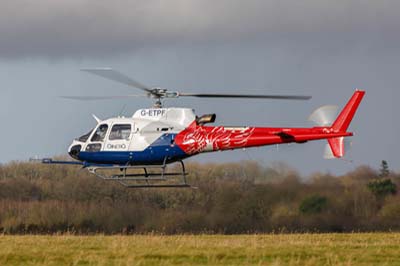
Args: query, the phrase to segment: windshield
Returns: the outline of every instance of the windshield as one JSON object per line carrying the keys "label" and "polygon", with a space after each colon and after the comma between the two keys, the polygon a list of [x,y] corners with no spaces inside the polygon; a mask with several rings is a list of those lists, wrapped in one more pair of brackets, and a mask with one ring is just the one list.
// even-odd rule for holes
{"label": "windshield", "polygon": [[88,133],[83,135],[76,139],[77,140],[82,142],[86,142],[91,134],[93,130],[92,128]]}

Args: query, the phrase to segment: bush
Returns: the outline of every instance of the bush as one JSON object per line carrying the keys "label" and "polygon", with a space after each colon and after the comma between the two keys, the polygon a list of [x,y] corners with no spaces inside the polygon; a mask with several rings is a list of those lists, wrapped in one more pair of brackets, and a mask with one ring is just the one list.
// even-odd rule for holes
{"label": "bush", "polygon": [[84,171],[79,171],[79,167],[55,166],[18,162],[8,163],[0,166],[0,233],[48,233],[71,232],[87,234],[98,233],[112,234],[117,233],[127,234],[156,232],[169,234],[180,233],[199,233],[210,232],[232,234],[244,233],[287,232],[328,232],[386,230],[400,230],[398,196],[390,196],[396,192],[396,184],[400,184],[400,175],[390,171],[390,179],[370,180],[378,176],[378,172],[368,167],[361,167],[341,177],[325,174],[316,174],[302,179],[297,172],[282,164],[277,164],[273,167],[266,167],[254,162],[246,162],[223,164],[209,164],[187,163],[188,181],[199,189],[128,189],[115,183],[102,181]]}
{"label": "bush", "polygon": [[376,179],[370,181],[367,186],[370,191],[378,198],[383,198],[391,194],[396,194],[397,189],[395,184],[393,183],[391,179]]}
{"label": "bush", "polygon": [[306,198],[301,202],[299,207],[299,211],[304,214],[315,214],[320,213],[324,210],[326,209],[328,201],[326,197],[321,196],[317,195],[313,195]]}

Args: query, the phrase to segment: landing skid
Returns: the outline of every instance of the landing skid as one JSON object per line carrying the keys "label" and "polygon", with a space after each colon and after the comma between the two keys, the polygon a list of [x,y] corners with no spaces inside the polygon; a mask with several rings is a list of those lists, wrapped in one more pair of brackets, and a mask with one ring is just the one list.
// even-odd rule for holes
{"label": "landing skid", "polygon": [[[119,166],[90,166],[87,168],[89,172],[106,181],[115,181],[128,188],[195,188],[188,184],[186,177],[187,175],[183,161],[179,161],[182,170],[178,172],[166,172],[167,166],[165,159],[162,165],[139,165],[131,166],[133,165]],[[120,174],[109,175],[100,172],[108,170],[121,170]],[[142,174],[136,172],[132,173],[128,173],[128,170],[143,170]],[[170,179],[167,177],[177,177],[181,178],[181,182],[179,182],[175,179]],[[153,169],[159,169],[159,172],[149,172]],[[174,181],[171,183],[168,181]]]}

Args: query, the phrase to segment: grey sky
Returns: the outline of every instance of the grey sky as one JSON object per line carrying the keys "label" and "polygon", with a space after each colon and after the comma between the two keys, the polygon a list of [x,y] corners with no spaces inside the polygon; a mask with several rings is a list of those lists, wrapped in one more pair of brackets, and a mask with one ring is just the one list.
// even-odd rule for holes
{"label": "grey sky", "polygon": [[175,45],[183,42],[187,44],[197,43],[252,42],[262,39],[272,41],[287,37],[302,35],[307,38],[318,36],[333,37],[359,35],[376,38],[399,39],[397,35],[392,33],[398,29],[400,2],[396,1],[355,0],[335,1],[307,0],[300,1],[262,0],[243,1],[221,0],[213,1],[175,0],[169,1],[155,0],[139,1],[117,0],[113,1],[99,0],[70,0],[66,1],[40,0],[2,0],[0,6],[0,35],[2,39],[0,46],[0,55],[5,58],[46,57],[61,57],[70,58],[83,56],[87,57],[110,56],[137,51],[148,46],[161,49],[164,45]]}
{"label": "grey sky", "polygon": [[312,94],[314,98],[310,102],[206,100],[169,101],[167,105],[192,106],[200,113],[217,112],[217,123],[231,125],[298,126],[311,125],[305,121],[314,108],[324,104],[337,104],[341,106],[347,101],[355,87],[366,89],[367,95],[351,127],[356,132],[350,157],[354,163],[321,159],[325,141],[301,145],[281,146],[278,151],[271,147],[232,152],[201,155],[192,160],[211,161],[230,161],[250,158],[265,163],[282,160],[298,168],[301,172],[326,171],[340,173],[362,163],[377,166],[382,159],[387,159],[393,168],[400,169],[397,153],[399,149],[396,139],[400,132],[397,116],[400,112],[397,102],[400,96],[398,74],[400,55],[399,19],[400,1],[188,1],[52,1],[48,0],[28,1],[5,1],[0,2],[0,78],[2,85],[0,101],[0,117],[5,125],[0,142],[2,149],[0,156],[1,163],[16,159],[24,160],[33,155],[47,155],[64,154],[70,140],[94,125],[91,112],[105,118],[118,114],[125,103],[125,115],[131,114],[137,109],[152,104],[139,99],[83,103],[58,99],[57,95],[113,95],[133,92],[130,88],[79,72],[79,68],[109,66],[117,69],[147,84],[189,91],[218,92],[247,92]]}

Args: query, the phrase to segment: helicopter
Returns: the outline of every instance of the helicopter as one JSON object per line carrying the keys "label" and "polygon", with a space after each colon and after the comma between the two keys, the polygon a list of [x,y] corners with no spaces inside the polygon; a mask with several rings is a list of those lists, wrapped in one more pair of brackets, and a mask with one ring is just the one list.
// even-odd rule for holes
{"label": "helicopter", "polygon": [[[188,93],[168,90],[164,88],[147,86],[111,68],[81,69],[89,73],[142,90],[144,94],[134,94],[118,96],[62,96],[63,98],[86,101],[91,100],[116,99],[131,97],[148,97],[155,100],[154,106],[150,108],[139,109],[130,117],[124,117],[120,116],[102,120],[93,115],[97,123],[96,127],[85,134],[73,140],[68,149],[68,154],[75,160],[71,161],[54,160],[50,158],[40,159],[43,164],[56,164],[79,165],[93,174],[105,180],[116,181],[129,188],[192,187],[187,181],[187,173],[185,169],[184,159],[206,152],[211,152],[290,143],[297,143],[301,144],[311,141],[324,139],[328,141],[325,153],[325,158],[342,158],[345,154],[345,138],[354,135],[347,130],[366,92],[357,89],[337,117],[338,107],[329,105],[321,107],[312,113],[309,119],[318,125],[314,127],[304,128],[276,127],[257,127],[241,126],[237,127],[215,126],[207,125],[216,122],[216,113],[197,116],[192,108],[164,107],[162,100],[181,97],[224,98],[270,99],[281,100],[309,100],[312,96],[294,95],[264,95],[201,93]],[[178,165],[173,172],[167,171],[167,166],[174,163]],[[118,171],[116,174],[109,171]]]}

